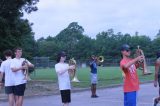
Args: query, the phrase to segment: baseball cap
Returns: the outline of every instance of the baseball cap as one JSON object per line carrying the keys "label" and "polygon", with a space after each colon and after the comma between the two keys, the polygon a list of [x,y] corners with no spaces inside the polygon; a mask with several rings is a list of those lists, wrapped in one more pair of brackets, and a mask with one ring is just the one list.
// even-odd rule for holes
{"label": "baseball cap", "polygon": [[127,51],[131,49],[129,45],[128,44],[124,44],[122,45],[120,50],[122,51],[126,50]]}
{"label": "baseball cap", "polygon": [[65,57],[66,55],[67,54],[63,51],[61,51],[58,55],[61,57]]}

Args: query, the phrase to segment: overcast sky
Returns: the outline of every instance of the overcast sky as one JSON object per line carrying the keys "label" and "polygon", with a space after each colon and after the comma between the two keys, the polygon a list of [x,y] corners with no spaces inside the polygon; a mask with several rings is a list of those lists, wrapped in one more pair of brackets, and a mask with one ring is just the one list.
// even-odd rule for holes
{"label": "overcast sky", "polygon": [[60,31],[67,27],[71,22],[78,22],[78,24],[82,26],[85,30],[84,34],[85,34],[94,38],[99,32],[106,31],[111,28],[113,28],[115,33],[119,32],[126,33],[134,34],[137,30],[140,34],[146,35],[151,37],[149,38],[154,38],[160,28],[160,0],[40,0],[40,1],[37,5],[39,10],[28,15],[25,15],[25,17],[35,24],[32,26],[34,33],[35,31],[35,39],[42,37],[46,38],[48,35],[53,36],[57,35]]}

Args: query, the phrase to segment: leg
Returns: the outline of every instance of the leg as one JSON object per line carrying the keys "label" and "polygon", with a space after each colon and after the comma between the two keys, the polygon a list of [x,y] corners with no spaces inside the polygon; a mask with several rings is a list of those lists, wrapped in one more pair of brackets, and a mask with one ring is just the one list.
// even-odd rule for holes
{"label": "leg", "polygon": [[92,84],[91,87],[91,93],[92,93],[91,97],[93,98],[97,98],[98,97],[96,93],[96,84]]}
{"label": "leg", "polygon": [[94,92],[94,86],[95,85],[91,84],[91,97],[95,95]]}
{"label": "leg", "polygon": [[8,97],[9,102],[9,106],[14,106],[15,101],[15,97],[14,94],[9,94]]}
{"label": "leg", "polygon": [[64,103],[63,106],[69,106],[69,103]]}
{"label": "leg", "polygon": [[93,86],[93,95],[96,95],[96,84],[92,84]]}
{"label": "leg", "polygon": [[16,106],[22,106],[23,104],[23,96],[16,96]]}
{"label": "leg", "polygon": [[8,100],[9,106],[14,106],[15,101],[14,88],[16,87],[12,86],[6,86],[5,88],[5,92],[8,96]]}
{"label": "leg", "polygon": [[92,93],[91,97],[95,98],[99,96],[96,95],[96,91],[97,79],[97,74],[91,74],[91,93]]}
{"label": "leg", "polygon": [[61,97],[63,105],[64,106],[69,106],[69,104],[71,101],[71,92],[68,88],[68,90],[63,90],[59,91],[61,92]]}
{"label": "leg", "polygon": [[136,98],[137,94],[136,96],[136,91],[132,92],[125,92],[124,95],[124,106],[136,106]]}
{"label": "leg", "polygon": [[160,100],[160,75],[158,75],[158,79],[159,91],[159,97],[155,98],[154,101],[154,106],[156,106]]}
{"label": "leg", "polygon": [[22,106],[23,104],[24,91],[25,91],[26,84],[22,84],[15,86],[15,94],[16,102],[16,106]]}

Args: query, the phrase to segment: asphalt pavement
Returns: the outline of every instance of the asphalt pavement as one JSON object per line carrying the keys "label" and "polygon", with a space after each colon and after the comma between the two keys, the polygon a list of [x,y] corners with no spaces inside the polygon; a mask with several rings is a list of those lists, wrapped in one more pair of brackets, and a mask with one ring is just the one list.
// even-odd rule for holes
{"label": "asphalt pavement", "polygon": [[[97,90],[98,98],[91,98],[91,95],[90,90],[87,90],[82,92],[72,93],[72,100],[70,104],[70,106],[123,106],[123,91],[122,86],[118,86],[120,87],[108,88],[102,89],[102,88]],[[158,88],[154,88],[152,83],[148,83],[146,84],[142,84],[140,85],[140,89],[138,93],[138,97],[137,102],[138,100],[138,105],[136,106],[153,106],[153,98],[157,96],[158,96]],[[60,95],[51,95],[53,96],[49,96],[35,97],[25,98],[23,106],[62,106]],[[6,102],[2,102],[1,101],[0,106],[8,106],[8,103]],[[156,106],[160,106],[160,103],[159,105]]]}

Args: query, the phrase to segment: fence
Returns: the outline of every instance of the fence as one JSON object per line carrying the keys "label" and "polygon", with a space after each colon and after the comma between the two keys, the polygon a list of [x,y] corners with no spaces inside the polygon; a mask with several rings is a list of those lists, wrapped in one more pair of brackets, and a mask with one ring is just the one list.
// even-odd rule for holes
{"label": "fence", "polygon": [[[54,60],[50,60],[50,58],[48,57],[34,57],[33,60],[33,62],[36,68],[53,68],[56,63],[56,61]],[[119,66],[120,60],[121,59],[105,59],[103,63],[100,64],[103,66]],[[89,66],[89,60],[76,60],[77,62],[77,66],[80,67],[85,67]],[[155,62],[156,58],[146,58],[146,62],[148,66],[153,66]]]}

